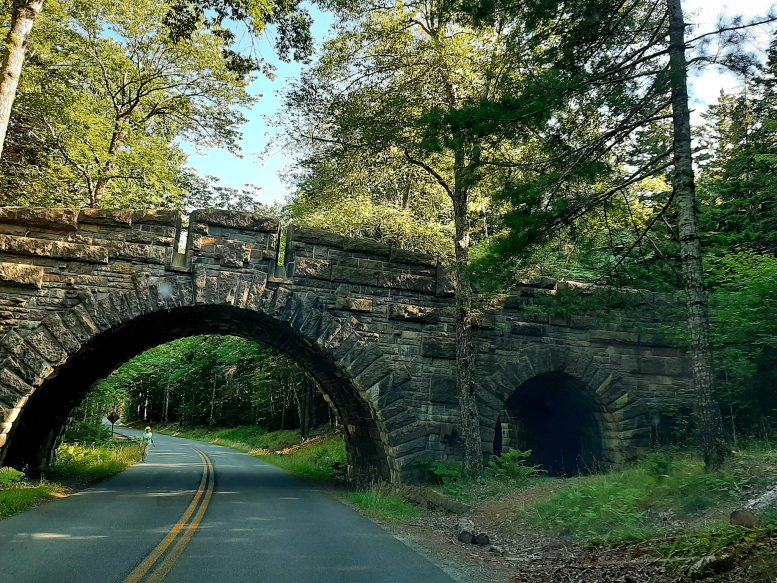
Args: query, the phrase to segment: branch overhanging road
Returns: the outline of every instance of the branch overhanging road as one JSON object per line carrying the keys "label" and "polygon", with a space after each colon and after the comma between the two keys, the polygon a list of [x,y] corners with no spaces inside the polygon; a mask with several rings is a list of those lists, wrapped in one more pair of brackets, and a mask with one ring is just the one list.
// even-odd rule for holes
{"label": "branch overhanging road", "polygon": [[18,583],[60,583],[71,579],[83,583],[145,583],[252,582],[295,583],[396,582],[451,583],[452,579],[434,564],[343,503],[278,468],[243,453],[221,447],[168,436],[154,436],[158,447],[152,448],[146,462],[135,465],[116,477],[64,499],[55,501],[0,522],[0,562],[3,580]]}

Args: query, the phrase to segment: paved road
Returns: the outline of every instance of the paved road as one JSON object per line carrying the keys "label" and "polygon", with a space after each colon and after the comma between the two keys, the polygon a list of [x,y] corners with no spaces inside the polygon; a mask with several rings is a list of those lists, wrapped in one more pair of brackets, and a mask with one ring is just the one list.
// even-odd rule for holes
{"label": "paved road", "polygon": [[135,583],[262,582],[283,583],[400,582],[451,583],[451,579],[432,563],[341,502],[273,466],[234,450],[167,436],[156,436],[157,447],[150,450],[148,460],[97,486],[0,522],[0,580],[16,583],[114,582]]}

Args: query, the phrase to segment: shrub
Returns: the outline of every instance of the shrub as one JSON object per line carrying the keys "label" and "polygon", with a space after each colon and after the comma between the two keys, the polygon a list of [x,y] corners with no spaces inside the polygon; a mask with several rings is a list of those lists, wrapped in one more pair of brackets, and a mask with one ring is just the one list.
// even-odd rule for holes
{"label": "shrub", "polygon": [[543,472],[539,466],[534,466],[527,464],[531,455],[531,450],[523,451],[516,449],[495,457],[489,462],[488,471],[494,478],[502,480],[519,481],[524,481]]}
{"label": "shrub", "polygon": [[65,442],[74,442],[88,444],[95,444],[103,442],[111,438],[111,432],[110,427],[103,425],[102,423],[90,421],[75,421],[65,432],[64,438]]}
{"label": "shrub", "polygon": [[5,487],[10,486],[14,484],[20,483],[24,478],[24,473],[15,469],[8,467],[2,467],[0,470],[0,487]]}
{"label": "shrub", "polygon": [[431,473],[439,484],[447,485],[457,483],[463,480],[463,462],[445,461],[434,461],[431,465]]}

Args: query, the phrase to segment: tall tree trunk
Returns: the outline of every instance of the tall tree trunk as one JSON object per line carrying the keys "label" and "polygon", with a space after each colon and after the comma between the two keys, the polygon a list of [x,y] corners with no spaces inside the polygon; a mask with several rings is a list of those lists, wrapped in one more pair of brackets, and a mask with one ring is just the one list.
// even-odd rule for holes
{"label": "tall tree trunk", "polygon": [[730,450],[724,434],[721,412],[713,394],[714,383],[707,295],[703,274],[701,245],[698,230],[687,84],[687,65],[685,53],[685,27],[681,0],[667,0],[670,20],[670,76],[674,134],[674,173],[673,182],[674,196],[678,206],[678,217],[682,268],[687,304],[693,379],[696,396],[696,412],[705,464],[708,470],[719,467]]}
{"label": "tall tree trunk", "polygon": [[[469,268],[469,252],[470,242],[468,204],[468,194],[466,190],[455,185],[454,189],[453,204],[455,228],[455,267],[454,274],[456,319],[455,324],[456,341],[457,391],[460,407],[462,436],[464,448],[464,472],[467,477],[474,477],[482,474],[483,468],[482,446],[475,391],[475,356],[472,323],[472,292]],[[456,182],[460,182],[457,175]]]}
{"label": "tall tree trunk", "polygon": [[168,422],[169,403],[170,391],[170,387],[169,382],[165,386],[163,415],[164,423]]}
{"label": "tall tree trunk", "polygon": [[8,128],[11,111],[15,99],[30,36],[34,23],[43,8],[44,0],[14,0],[11,21],[11,27],[6,38],[0,72],[0,157],[2,157],[3,147]]}
{"label": "tall tree trunk", "polygon": [[112,169],[119,150],[124,144],[128,134],[127,129],[123,127],[119,121],[116,121],[109,146],[107,159],[101,170],[100,174],[95,182],[95,186],[90,203],[91,208],[95,208],[99,207],[107,191],[107,187],[110,177],[109,175]]}
{"label": "tall tree trunk", "polygon": [[217,384],[215,371],[214,371],[212,382],[212,390],[210,404],[210,409],[208,425],[210,427],[212,427],[214,423],[214,417],[216,397],[216,384]]}

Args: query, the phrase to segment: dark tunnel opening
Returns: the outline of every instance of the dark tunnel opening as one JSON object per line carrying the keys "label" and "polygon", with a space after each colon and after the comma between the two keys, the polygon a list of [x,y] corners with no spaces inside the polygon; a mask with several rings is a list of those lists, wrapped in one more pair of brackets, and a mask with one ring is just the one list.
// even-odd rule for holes
{"label": "dark tunnel opening", "polygon": [[508,447],[532,451],[531,463],[540,465],[550,476],[567,476],[594,471],[600,463],[602,446],[596,404],[579,381],[566,374],[549,374],[536,377],[524,383],[507,399],[505,410],[497,423],[494,444],[494,454],[499,455]]}

